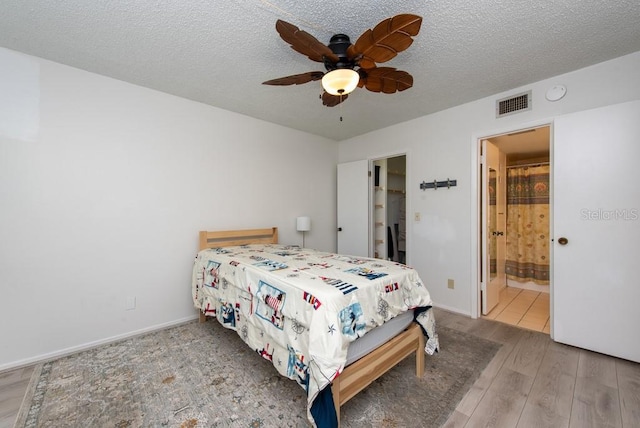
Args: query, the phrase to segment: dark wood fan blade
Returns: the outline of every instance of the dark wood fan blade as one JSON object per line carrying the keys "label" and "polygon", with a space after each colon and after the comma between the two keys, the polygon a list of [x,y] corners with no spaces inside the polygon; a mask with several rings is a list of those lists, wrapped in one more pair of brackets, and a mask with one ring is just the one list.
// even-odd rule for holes
{"label": "dark wood fan blade", "polygon": [[344,101],[348,98],[348,95],[337,96],[329,94],[329,93],[325,91],[321,96],[323,104],[324,105],[328,107],[332,107],[337,105]]}
{"label": "dark wood fan blade", "polygon": [[313,72],[310,72],[288,76],[270,80],[263,82],[263,84],[270,85],[277,85],[281,86],[290,85],[297,85],[307,83],[307,82],[320,80],[324,76],[324,72],[311,71]]}
{"label": "dark wood fan blade", "polygon": [[359,54],[363,55],[359,63],[360,67],[367,69],[375,67],[375,63],[380,63],[388,61],[393,58],[399,53],[407,49],[413,42],[413,36],[416,36],[420,30],[422,18],[416,15],[408,14],[402,14],[385,20],[381,22],[372,30],[367,30],[348,51],[349,57],[355,57]]}
{"label": "dark wood fan blade", "polygon": [[283,40],[290,44],[293,49],[302,54],[307,56],[311,60],[319,62],[324,62],[325,57],[329,59],[334,63],[339,61],[337,55],[333,53],[331,49],[327,46],[318,41],[315,37],[306,32],[301,30],[294,25],[281,20],[276,21],[276,29]]}
{"label": "dark wood fan blade", "polygon": [[[360,80],[366,89],[373,92],[380,92],[388,94],[394,93],[399,91],[403,91],[413,86],[413,78],[409,73],[390,67],[379,67],[365,71],[367,73],[361,73],[361,79]],[[363,79],[363,74],[367,74]]]}

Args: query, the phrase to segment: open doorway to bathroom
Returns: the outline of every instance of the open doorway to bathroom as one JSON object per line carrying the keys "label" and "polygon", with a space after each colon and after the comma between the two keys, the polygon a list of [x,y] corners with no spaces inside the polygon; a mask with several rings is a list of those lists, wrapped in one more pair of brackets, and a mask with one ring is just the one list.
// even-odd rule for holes
{"label": "open doorway to bathroom", "polygon": [[479,172],[482,185],[479,196],[481,217],[480,226],[481,243],[480,247],[481,267],[479,290],[483,317],[533,330],[549,333],[550,329],[550,173],[550,126],[544,126],[481,139]]}

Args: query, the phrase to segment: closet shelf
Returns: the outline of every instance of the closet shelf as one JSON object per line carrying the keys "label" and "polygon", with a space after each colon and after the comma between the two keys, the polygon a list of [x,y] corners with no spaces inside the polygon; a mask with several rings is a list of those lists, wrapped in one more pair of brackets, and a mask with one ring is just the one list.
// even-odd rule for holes
{"label": "closet shelf", "polygon": [[406,192],[404,190],[396,189],[388,189],[388,192],[392,193],[396,193],[403,194]]}

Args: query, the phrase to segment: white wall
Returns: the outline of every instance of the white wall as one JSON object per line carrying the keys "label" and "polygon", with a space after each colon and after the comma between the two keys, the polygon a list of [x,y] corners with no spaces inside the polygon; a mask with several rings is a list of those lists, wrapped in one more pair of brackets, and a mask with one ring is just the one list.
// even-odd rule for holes
{"label": "white wall", "polygon": [[[312,230],[306,234],[307,245],[326,250],[335,250],[335,195],[338,146],[333,141],[0,48],[0,344],[0,370],[196,316],[190,297],[191,264],[197,250],[198,230],[279,226],[280,242],[301,244],[302,237],[295,230],[295,217],[303,214],[312,217]],[[129,297],[136,297],[136,309],[127,311],[124,306]]]}
{"label": "white wall", "polygon": [[[428,286],[435,304],[464,314],[475,315],[477,307],[477,261],[475,257],[478,240],[476,229],[477,185],[477,139],[545,123],[552,123],[553,118],[564,114],[632,100],[640,98],[640,51],[617,59],[489,97],[345,141],[340,143],[339,162],[345,162],[363,159],[373,159],[407,151],[407,174],[408,263],[414,266]],[[532,110],[499,119],[495,119],[495,100],[524,91],[532,90]],[[418,185],[423,181],[443,180],[449,178],[458,180],[456,188],[421,191]],[[546,90],[557,84],[566,84],[567,94],[561,101],[549,102],[544,97]],[[448,278],[455,280],[455,289],[446,288]],[[415,212],[421,213],[421,221],[414,222]]]}
{"label": "white wall", "polygon": [[[409,263],[415,266],[429,287],[436,305],[472,315],[476,273],[473,247],[478,244],[473,225],[477,198],[474,146],[478,138],[551,121],[559,115],[640,98],[640,52],[348,140],[339,144],[332,141],[0,48],[0,344],[0,370],[189,318],[194,315],[190,298],[191,263],[197,249],[197,230],[279,226],[281,242],[302,243],[295,229],[295,217],[302,214],[312,216],[312,231],[306,234],[306,245],[327,250],[335,250],[335,163],[407,153]],[[494,115],[494,100],[526,89],[533,89],[533,110],[498,120]],[[458,179],[457,188],[419,191],[422,180]],[[554,104],[543,99],[545,90],[558,83],[566,84],[569,93]],[[136,310],[124,311],[128,297],[136,297]],[[455,289],[447,289],[447,278],[455,279]],[[421,212],[421,222],[413,222],[413,212]]]}

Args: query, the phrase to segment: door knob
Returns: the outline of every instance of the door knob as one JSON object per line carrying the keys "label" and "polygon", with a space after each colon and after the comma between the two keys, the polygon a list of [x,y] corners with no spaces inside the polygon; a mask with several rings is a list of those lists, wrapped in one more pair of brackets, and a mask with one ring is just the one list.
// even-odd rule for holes
{"label": "door knob", "polygon": [[342,230],[342,228],[340,227],[338,227],[338,232],[341,232]]}
{"label": "door knob", "polygon": [[561,245],[566,245],[568,243],[568,239],[565,237],[561,237],[558,239],[558,243]]}

